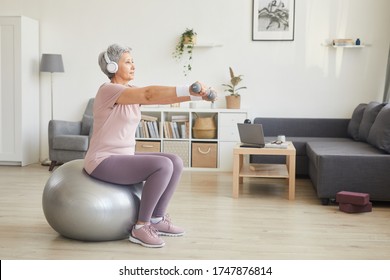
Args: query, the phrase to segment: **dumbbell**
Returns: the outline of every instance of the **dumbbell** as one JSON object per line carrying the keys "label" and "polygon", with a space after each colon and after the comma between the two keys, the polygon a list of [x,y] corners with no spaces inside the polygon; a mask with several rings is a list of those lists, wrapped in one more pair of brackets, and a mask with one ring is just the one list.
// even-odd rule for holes
{"label": "dumbbell", "polygon": [[[208,101],[214,101],[216,99],[217,95],[216,91],[210,88],[206,90],[206,96]],[[201,90],[201,84],[196,82],[191,85],[191,90],[194,92],[199,93]]]}

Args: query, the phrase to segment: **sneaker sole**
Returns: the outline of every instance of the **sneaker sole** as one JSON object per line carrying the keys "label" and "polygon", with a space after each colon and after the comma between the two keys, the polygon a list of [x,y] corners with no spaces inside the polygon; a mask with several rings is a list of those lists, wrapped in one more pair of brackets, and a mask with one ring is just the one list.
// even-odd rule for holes
{"label": "sneaker sole", "polygon": [[161,244],[149,244],[142,241],[130,235],[129,240],[131,242],[137,244],[139,244],[145,247],[152,248],[160,248],[164,246],[165,246],[165,242]]}
{"label": "sneaker sole", "polygon": [[175,233],[171,233],[163,232],[158,231],[158,235],[161,236],[177,237],[183,236],[185,233],[185,232],[180,233],[176,233],[175,235]]}

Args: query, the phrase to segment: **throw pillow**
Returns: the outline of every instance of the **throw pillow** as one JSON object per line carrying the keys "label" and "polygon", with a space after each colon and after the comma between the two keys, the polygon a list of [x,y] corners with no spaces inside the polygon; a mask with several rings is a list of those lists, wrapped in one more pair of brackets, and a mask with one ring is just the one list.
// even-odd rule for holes
{"label": "throw pillow", "polygon": [[81,128],[81,135],[89,135],[91,127],[92,127],[93,121],[93,117],[88,115],[84,114],[82,119]]}
{"label": "throw pillow", "polygon": [[348,134],[351,138],[355,140],[359,140],[359,129],[363,116],[365,110],[367,106],[367,104],[365,103],[361,103],[353,111],[351,119],[348,125]]}
{"label": "throw pillow", "polygon": [[390,104],[388,104],[380,110],[370,130],[367,142],[376,147],[389,153],[390,153]]}
{"label": "throw pillow", "polygon": [[359,127],[359,140],[362,141],[367,141],[368,135],[372,125],[374,122],[376,117],[381,109],[382,109],[384,105],[383,103],[375,102],[370,102],[367,106],[364,112],[362,120]]}

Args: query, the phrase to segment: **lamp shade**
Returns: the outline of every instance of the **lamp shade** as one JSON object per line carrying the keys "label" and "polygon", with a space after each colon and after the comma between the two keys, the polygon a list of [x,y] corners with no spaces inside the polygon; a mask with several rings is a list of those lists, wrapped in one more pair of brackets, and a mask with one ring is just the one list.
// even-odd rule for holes
{"label": "lamp shade", "polygon": [[43,72],[52,72],[50,73],[59,72],[64,72],[64,68],[63,64],[62,55],[60,54],[42,54],[42,57],[40,67],[40,71]]}

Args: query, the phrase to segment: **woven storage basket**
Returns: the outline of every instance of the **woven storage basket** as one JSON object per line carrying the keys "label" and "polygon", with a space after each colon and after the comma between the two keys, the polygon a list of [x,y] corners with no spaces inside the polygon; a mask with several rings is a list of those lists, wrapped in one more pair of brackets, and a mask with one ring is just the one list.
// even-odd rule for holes
{"label": "woven storage basket", "polygon": [[217,144],[215,143],[203,143],[193,142],[192,145],[192,167],[196,167],[215,168],[217,167]]}
{"label": "woven storage basket", "polygon": [[217,131],[215,122],[215,118],[216,114],[211,117],[199,117],[199,115],[195,113],[196,117],[195,123],[193,127],[193,138],[202,139],[215,139],[217,135]]}

